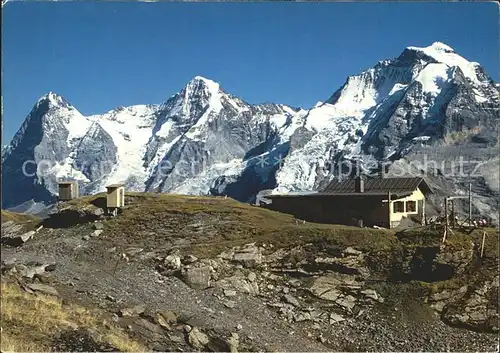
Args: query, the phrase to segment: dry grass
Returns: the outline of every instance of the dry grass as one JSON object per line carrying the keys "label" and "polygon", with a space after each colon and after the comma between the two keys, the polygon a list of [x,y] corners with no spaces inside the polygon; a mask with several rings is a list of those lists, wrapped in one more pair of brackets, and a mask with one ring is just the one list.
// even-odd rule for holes
{"label": "dry grass", "polygon": [[9,221],[19,224],[23,225],[23,228],[26,232],[34,229],[41,223],[41,219],[33,215],[17,213],[4,210],[1,210],[1,222],[3,223]]}
{"label": "dry grass", "polygon": [[16,284],[2,283],[1,288],[1,322],[2,326],[1,339],[1,352],[35,352],[50,351],[53,338],[57,332],[80,328],[85,329],[89,328],[98,333],[95,338],[97,342],[111,345],[121,351],[132,352],[147,351],[142,345],[132,340],[118,327],[106,322],[98,313],[76,305],[63,305],[60,299],[44,295],[36,295],[23,292]]}
{"label": "dry grass", "polygon": [[3,223],[8,221],[12,221],[16,223],[23,223],[38,222],[41,220],[35,216],[31,215],[12,212],[11,211],[1,210],[1,222]]}

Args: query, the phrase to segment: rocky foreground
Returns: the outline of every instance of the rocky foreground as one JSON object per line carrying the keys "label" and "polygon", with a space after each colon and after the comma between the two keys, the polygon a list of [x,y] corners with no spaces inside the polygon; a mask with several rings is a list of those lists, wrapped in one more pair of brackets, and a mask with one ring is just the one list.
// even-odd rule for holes
{"label": "rocky foreground", "polygon": [[[467,234],[456,231],[441,245],[441,231],[419,228],[399,232],[299,223],[289,216],[238,203],[230,199],[139,194],[127,196],[127,206],[117,217],[109,218],[104,215],[101,196],[83,198],[60,206],[58,212],[44,221],[2,218],[2,281],[33,295],[40,293],[96,310],[97,315],[122,328],[130,338],[152,351],[384,351],[493,351],[498,349],[498,238],[495,230],[488,230],[484,255],[480,256],[482,229]],[[44,333],[53,340],[55,349],[77,351],[118,350],[117,346],[96,346],[96,329],[91,327],[72,327],[69,334],[83,339],[60,341],[68,331]],[[2,337],[13,333],[6,327],[2,327]],[[26,327],[26,337],[32,335]]]}

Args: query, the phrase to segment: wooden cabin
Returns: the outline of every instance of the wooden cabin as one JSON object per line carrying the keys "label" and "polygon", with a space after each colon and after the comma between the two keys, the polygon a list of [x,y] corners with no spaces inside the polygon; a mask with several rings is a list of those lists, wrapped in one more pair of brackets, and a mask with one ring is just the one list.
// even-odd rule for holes
{"label": "wooden cabin", "polygon": [[397,227],[405,217],[423,224],[425,217],[425,196],[432,191],[424,179],[419,177],[411,178],[372,178],[358,177],[354,179],[349,179],[341,181],[332,181],[323,191],[296,194],[266,195],[265,198],[271,202],[261,204],[264,208],[291,214],[300,219],[313,222],[321,223],[340,224],[356,226],[377,226],[387,228]]}
{"label": "wooden cabin", "polygon": [[125,204],[125,189],[124,184],[114,184],[106,186],[107,192],[106,203],[108,210],[112,210],[120,208],[124,206]]}
{"label": "wooden cabin", "polygon": [[61,201],[68,201],[79,197],[79,192],[78,183],[75,181],[63,181],[65,182],[60,182],[58,183],[59,187],[58,200]]}

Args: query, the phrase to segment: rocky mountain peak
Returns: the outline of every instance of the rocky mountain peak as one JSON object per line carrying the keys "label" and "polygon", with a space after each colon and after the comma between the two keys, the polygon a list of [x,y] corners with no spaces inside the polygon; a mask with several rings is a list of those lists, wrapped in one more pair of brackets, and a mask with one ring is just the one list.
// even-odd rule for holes
{"label": "rocky mountain peak", "polygon": [[47,106],[50,108],[64,108],[71,109],[72,107],[70,103],[62,96],[54,92],[51,91],[46,94],[40,97],[37,102],[36,107],[39,107],[43,105]]}

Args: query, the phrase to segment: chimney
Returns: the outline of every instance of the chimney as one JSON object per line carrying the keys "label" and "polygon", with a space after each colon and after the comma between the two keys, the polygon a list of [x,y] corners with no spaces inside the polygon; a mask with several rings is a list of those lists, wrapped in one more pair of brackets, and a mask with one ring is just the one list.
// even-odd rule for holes
{"label": "chimney", "polygon": [[358,175],[355,179],[355,191],[359,193],[363,193],[364,191],[364,178],[362,175]]}

